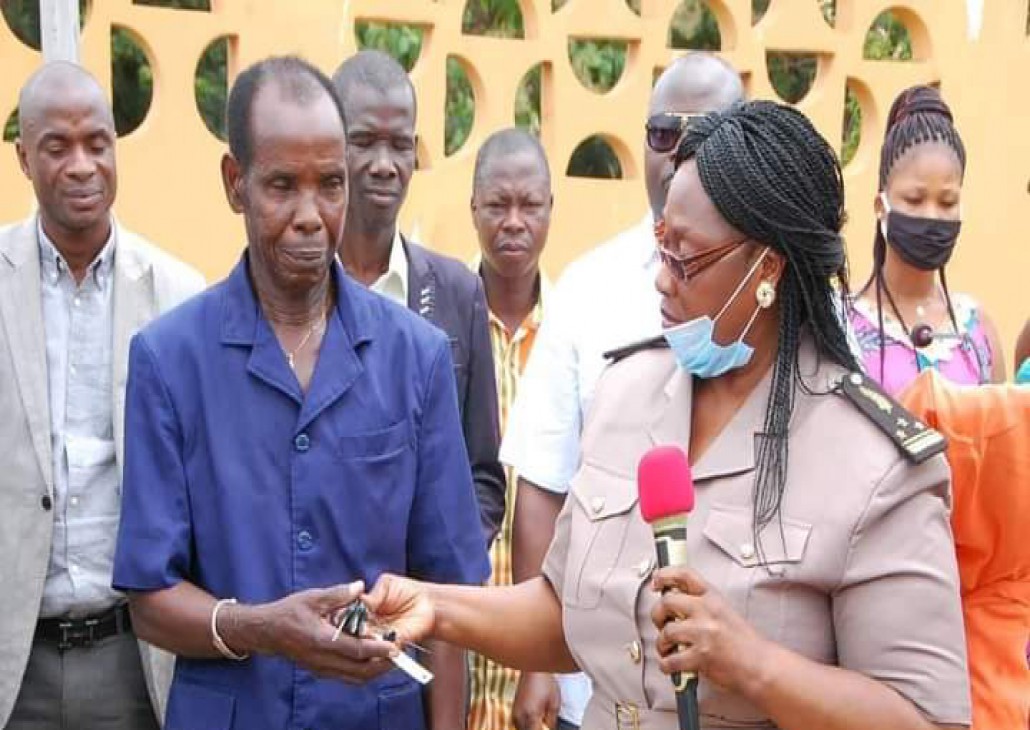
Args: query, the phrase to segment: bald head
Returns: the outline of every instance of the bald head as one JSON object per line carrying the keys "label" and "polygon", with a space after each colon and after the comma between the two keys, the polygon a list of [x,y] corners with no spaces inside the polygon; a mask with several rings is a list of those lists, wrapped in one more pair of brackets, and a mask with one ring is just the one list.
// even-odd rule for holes
{"label": "bald head", "polygon": [[[744,89],[738,72],[727,62],[713,54],[697,51],[680,57],[667,67],[658,79],[652,92],[648,110],[648,119],[663,114],[697,114],[723,110],[744,99]],[[645,179],[649,203],[655,218],[660,217],[665,205],[668,187],[674,172],[673,157],[677,144],[669,152],[658,152],[645,145]]]}
{"label": "bald head", "polygon": [[53,61],[45,64],[31,75],[20,91],[18,104],[19,136],[28,139],[33,133],[37,133],[49,115],[70,107],[88,107],[97,112],[99,117],[114,131],[114,117],[103,89],[95,78],[81,66],[65,61]]}
{"label": "bald head", "polygon": [[31,180],[38,203],[43,227],[62,253],[83,245],[87,250],[99,249],[106,239],[110,229],[109,212],[115,198],[117,187],[115,146],[116,132],[111,108],[102,89],[94,77],[80,67],[66,62],[52,62],[43,66],[28,79],[19,96],[19,136],[15,144],[21,170]]}
{"label": "bald head", "polygon": [[[744,100],[744,88],[738,72],[727,62],[714,54],[696,51],[675,59],[659,77],[653,89],[650,109],[652,113],[663,111],[680,111],[703,112],[722,110],[736,102]],[[661,108],[670,98],[676,100],[677,105],[690,107],[681,109]]]}

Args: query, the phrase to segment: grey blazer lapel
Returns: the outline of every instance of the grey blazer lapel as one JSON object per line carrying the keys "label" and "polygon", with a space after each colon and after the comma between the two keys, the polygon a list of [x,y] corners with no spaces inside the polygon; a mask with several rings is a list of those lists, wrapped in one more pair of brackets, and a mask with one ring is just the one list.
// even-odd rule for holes
{"label": "grey blazer lapel", "polygon": [[35,452],[48,490],[52,492],[53,487],[50,415],[48,392],[45,335],[43,321],[36,219],[34,217],[8,230],[4,239],[0,239],[0,314],[18,385]]}
{"label": "grey blazer lapel", "polygon": [[133,245],[132,236],[119,227],[117,233],[114,273],[113,314],[112,389],[115,446],[118,463],[123,465],[124,449],[124,409],[128,364],[128,352],[131,339],[138,330],[155,316],[157,310],[151,265],[140,255]]}

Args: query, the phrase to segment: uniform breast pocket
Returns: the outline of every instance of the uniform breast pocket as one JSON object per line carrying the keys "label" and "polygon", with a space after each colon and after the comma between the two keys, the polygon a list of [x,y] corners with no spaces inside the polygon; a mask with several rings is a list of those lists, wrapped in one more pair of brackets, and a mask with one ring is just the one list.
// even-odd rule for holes
{"label": "uniform breast pocket", "polygon": [[562,593],[563,603],[572,608],[595,608],[602,600],[607,585],[623,551],[630,523],[634,519],[637,494],[633,477],[616,474],[586,461],[572,482],[571,493],[573,500],[569,546]]}
{"label": "uniform breast pocket", "polygon": [[775,641],[782,641],[788,620],[795,621],[800,618],[792,615],[789,603],[808,546],[812,525],[784,516],[765,527],[757,541],[752,531],[752,510],[734,506],[712,505],[702,532],[707,543],[717,549],[717,563],[706,577],[762,635]]}
{"label": "uniform breast pocket", "polygon": [[335,448],[338,458],[348,462],[354,460],[371,462],[388,460],[402,452],[412,444],[411,429],[408,420],[404,419],[390,426],[365,432],[352,434],[341,433],[335,437]]}

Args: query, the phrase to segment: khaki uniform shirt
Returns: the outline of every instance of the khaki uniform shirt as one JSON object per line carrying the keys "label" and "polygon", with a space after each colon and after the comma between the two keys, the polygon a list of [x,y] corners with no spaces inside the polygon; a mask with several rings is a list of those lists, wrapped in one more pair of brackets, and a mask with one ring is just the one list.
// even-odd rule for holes
{"label": "khaki uniform shirt", "polygon": [[[791,429],[787,483],[781,513],[754,543],[752,532],[752,500],[756,452],[770,387],[767,377],[693,467],[697,501],[687,529],[691,566],[765,637],[815,661],[859,672],[889,685],[935,723],[969,725],[971,712],[957,569],[949,521],[949,472],[943,455],[917,466],[909,465],[886,436],[843,397],[797,392]],[[651,612],[657,598],[648,584],[655,564],[653,536],[637,508],[636,468],[643,453],[657,444],[689,445],[692,379],[677,367],[669,350],[644,351],[610,368],[602,380],[584,431],[582,463],[559,521],[543,571],[562,603],[565,638],[578,664],[596,684],[582,727],[674,730],[678,727],[670,678],[660,672]],[[775,728],[760,708],[702,679],[698,691],[704,728]],[[814,393],[829,391],[844,372],[839,367],[818,366],[811,348],[803,347],[800,370]]]}

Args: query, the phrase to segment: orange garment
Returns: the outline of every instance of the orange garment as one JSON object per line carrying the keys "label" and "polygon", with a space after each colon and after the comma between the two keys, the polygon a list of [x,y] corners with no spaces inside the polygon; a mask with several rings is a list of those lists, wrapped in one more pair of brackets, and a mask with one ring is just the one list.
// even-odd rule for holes
{"label": "orange garment", "polygon": [[1019,730],[1027,727],[1030,710],[1030,675],[1026,652],[1030,635],[1030,421],[1030,387],[1010,385],[955,386],[928,370],[915,380],[900,400],[919,418],[945,435],[949,441],[947,456],[952,469],[954,500],[952,519],[959,567],[973,701],[973,730]]}

